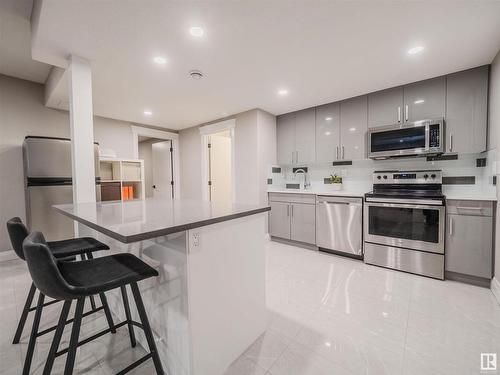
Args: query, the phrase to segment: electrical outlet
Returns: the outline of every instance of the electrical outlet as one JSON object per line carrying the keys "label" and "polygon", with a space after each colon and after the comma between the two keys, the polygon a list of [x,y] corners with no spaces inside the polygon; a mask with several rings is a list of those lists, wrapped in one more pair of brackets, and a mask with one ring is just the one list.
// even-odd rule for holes
{"label": "electrical outlet", "polygon": [[196,232],[192,234],[192,247],[195,248],[199,247],[200,243],[200,236],[199,232]]}

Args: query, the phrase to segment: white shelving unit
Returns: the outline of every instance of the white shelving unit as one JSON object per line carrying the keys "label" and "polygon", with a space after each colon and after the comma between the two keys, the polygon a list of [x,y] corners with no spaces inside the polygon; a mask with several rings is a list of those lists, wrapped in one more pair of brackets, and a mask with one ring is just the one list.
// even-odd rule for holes
{"label": "white shelving unit", "polygon": [[144,160],[140,159],[104,158],[100,158],[100,169],[102,192],[102,200],[124,200],[123,188],[131,186],[133,189],[133,197],[128,199],[145,199]]}

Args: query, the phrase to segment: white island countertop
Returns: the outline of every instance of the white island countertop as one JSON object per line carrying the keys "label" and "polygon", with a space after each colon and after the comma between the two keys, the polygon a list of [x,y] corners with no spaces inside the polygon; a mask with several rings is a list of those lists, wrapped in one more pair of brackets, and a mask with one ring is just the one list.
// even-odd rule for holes
{"label": "white island countertop", "polygon": [[244,204],[220,205],[209,202],[195,200],[177,199],[172,200],[166,199],[145,198],[146,200],[97,202],[88,203],[55,205],[55,209],[74,220],[124,243],[130,243],[217,223],[263,212],[269,211],[271,207],[264,205],[248,205]]}

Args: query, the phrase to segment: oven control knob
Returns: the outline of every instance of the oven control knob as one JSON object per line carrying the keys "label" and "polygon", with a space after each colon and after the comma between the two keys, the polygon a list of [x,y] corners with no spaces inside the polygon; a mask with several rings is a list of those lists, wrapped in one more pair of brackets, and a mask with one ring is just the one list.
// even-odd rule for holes
{"label": "oven control knob", "polygon": [[377,179],[379,179],[380,181],[381,177],[380,174],[379,176],[378,174]]}
{"label": "oven control knob", "polygon": [[425,174],[423,175],[424,179],[426,179],[430,176],[427,174]]}
{"label": "oven control knob", "polygon": [[432,179],[436,178],[436,174],[431,174],[431,178],[434,178]]}
{"label": "oven control knob", "polygon": [[386,179],[387,179],[387,175],[384,175],[383,178]]}

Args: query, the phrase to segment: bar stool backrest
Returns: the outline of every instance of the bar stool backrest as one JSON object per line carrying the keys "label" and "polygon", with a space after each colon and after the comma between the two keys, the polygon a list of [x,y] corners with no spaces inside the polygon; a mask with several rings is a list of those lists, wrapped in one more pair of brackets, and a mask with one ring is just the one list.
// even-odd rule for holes
{"label": "bar stool backrest", "polygon": [[23,242],[29,234],[29,232],[27,228],[19,217],[15,217],[7,221],[7,228],[12,246],[18,257],[25,260],[23,248]]}
{"label": "bar stool backrest", "polygon": [[67,282],[61,274],[57,264],[58,260],[54,258],[48,246],[42,233],[34,231],[26,237],[23,243],[24,255],[33,281],[36,287],[45,295],[58,300],[69,300],[75,298],[75,288],[67,283]]}

